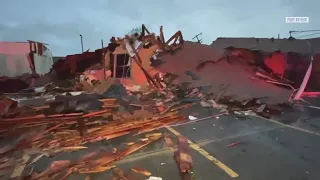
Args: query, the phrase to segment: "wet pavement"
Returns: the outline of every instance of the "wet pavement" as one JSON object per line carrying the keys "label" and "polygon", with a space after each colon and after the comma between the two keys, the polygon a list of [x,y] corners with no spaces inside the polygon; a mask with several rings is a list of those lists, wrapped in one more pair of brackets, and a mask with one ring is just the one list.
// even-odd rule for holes
{"label": "wet pavement", "polygon": [[[195,123],[174,127],[173,129],[185,136],[191,141],[199,146],[209,154],[199,152],[199,149],[192,149],[191,154],[193,158],[195,176],[197,180],[210,180],[215,179],[224,180],[233,179],[228,173],[228,168],[240,175],[235,179],[246,180],[318,180],[320,176],[320,172],[316,170],[320,163],[320,137],[316,135],[305,132],[280,124],[271,122],[261,118],[253,117],[245,119],[236,119],[233,115],[220,117],[219,120],[215,118]],[[143,168],[151,172],[153,176],[161,177],[165,180],[175,180],[179,179],[178,169],[173,157],[173,153],[167,146],[163,139],[145,147],[115,164],[127,172],[132,168],[137,167]],[[75,159],[80,157],[87,153],[102,147],[110,150],[114,147],[124,146],[120,142],[129,142],[137,139],[137,136],[130,135],[109,142],[105,141],[89,145],[89,149],[81,150],[76,152],[59,154],[51,158],[43,158],[34,164],[34,170],[40,171],[45,169],[53,160],[66,159]],[[68,179],[83,179],[87,176],[90,175],[92,179],[111,179],[111,171],[97,174],[76,174],[69,177]],[[227,147],[227,145],[234,142],[244,142],[234,147]],[[161,129],[160,132],[173,133],[167,129]],[[218,160],[227,167],[219,167]],[[148,178],[138,175],[138,179],[146,179]],[[216,159],[210,159],[210,155]]]}

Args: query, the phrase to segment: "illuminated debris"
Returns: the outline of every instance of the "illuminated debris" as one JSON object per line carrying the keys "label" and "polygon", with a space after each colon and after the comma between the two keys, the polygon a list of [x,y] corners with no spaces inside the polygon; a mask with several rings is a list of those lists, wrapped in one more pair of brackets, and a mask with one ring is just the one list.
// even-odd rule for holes
{"label": "illuminated debris", "polygon": [[178,136],[178,147],[177,151],[174,152],[174,157],[180,171],[180,176],[181,180],[191,180],[193,175],[193,163],[192,158],[189,151],[190,151],[188,141],[185,137],[181,136]]}

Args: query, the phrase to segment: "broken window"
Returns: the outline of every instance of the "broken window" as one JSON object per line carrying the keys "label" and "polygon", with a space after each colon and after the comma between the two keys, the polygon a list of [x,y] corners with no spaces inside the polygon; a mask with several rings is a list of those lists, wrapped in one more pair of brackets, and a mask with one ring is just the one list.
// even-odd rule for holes
{"label": "broken window", "polygon": [[115,78],[127,78],[131,76],[131,63],[129,54],[119,54],[117,55],[116,56],[116,65],[114,71],[115,71],[114,74]]}

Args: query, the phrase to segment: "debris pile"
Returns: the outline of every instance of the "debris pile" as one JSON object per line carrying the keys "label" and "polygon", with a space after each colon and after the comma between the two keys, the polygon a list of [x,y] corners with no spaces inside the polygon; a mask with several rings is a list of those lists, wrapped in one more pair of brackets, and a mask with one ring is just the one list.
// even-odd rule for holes
{"label": "debris pile", "polygon": [[[219,97],[215,94],[205,94],[202,87],[189,87],[189,83],[177,84],[171,83],[175,76],[171,74],[165,74],[162,78],[158,78],[158,82],[167,88],[160,90],[148,87],[143,90],[128,90],[120,84],[111,84],[105,93],[99,94],[92,94],[82,93],[74,96],[70,94],[55,96],[54,100],[50,99],[41,105],[23,105],[5,96],[1,101],[0,135],[3,137],[14,136],[20,137],[16,142],[6,146],[0,150],[2,156],[6,156],[18,151],[29,149],[30,155],[37,155],[31,162],[35,162],[43,156],[53,156],[58,153],[75,151],[87,148],[87,144],[105,140],[109,140],[131,134],[136,135],[144,134],[164,127],[175,126],[187,123],[194,123],[203,119],[188,121],[178,111],[199,104],[204,108],[211,108],[220,111],[220,115],[232,114],[240,115],[250,111],[266,116],[270,113],[272,107],[262,103],[258,99],[254,99],[241,102],[226,96]],[[146,136],[135,143],[128,142],[129,147],[122,150],[114,149],[110,152],[105,151],[90,153],[81,159],[74,161],[67,160],[55,162],[46,170],[40,173],[34,173],[24,178],[37,179],[52,177],[66,177],[74,173],[98,173],[115,168],[114,162],[165,136],[161,133],[146,134]],[[181,178],[187,179],[192,177],[192,159],[187,150],[188,144],[185,138],[178,136],[178,149],[175,153],[175,158],[181,173]],[[114,169],[114,176],[123,179],[131,174],[121,173],[121,169]],[[14,167],[18,162],[12,157],[12,161],[6,165],[5,169]],[[174,143],[166,136],[165,140],[170,148],[174,150]],[[45,88],[41,93],[46,93],[49,88]]]}

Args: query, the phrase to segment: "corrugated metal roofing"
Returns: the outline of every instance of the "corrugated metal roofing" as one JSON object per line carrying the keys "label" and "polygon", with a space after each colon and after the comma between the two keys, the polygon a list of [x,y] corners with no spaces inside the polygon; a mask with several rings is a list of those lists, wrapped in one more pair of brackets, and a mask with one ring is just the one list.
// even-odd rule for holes
{"label": "corrugated metal roofing", "polygon": [[312,52],[315,53],[320,53],[320,38],[306,39],[281,39],[259,38],[255,38],[251,37],[253,38],[218,38],[210,45],[213,47],[221,49],[222,48],[226,48],[231,47],[248,49],[255,50],[259,50],[265,52],[270,52],[279,51],[277,50],[284,52],[296,52],[304,54],[310,54],[311,52],[309,44],[308,46],[308,42],[310,43],[313,50]]}

